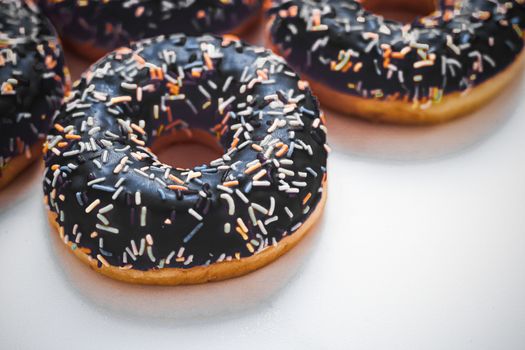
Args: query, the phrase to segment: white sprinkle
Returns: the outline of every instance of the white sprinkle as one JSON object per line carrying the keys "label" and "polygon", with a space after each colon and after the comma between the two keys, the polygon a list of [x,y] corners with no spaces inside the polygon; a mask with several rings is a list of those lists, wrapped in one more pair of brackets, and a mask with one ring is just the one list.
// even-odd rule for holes
{"label": "white sprinkle", "polygon": [[235,204],[233,199],[230,195],[226,193],[222,193],[220,196],[220,198],[225,199],[227,202],[229,207],[228,212],[229,216],[234,215],[235,211]]}
{"label": "white sprinkle", "polygon": [[251,206],[256,210],[264,214],[265,215],[267,215],[269,211],[267,209],[260,205],[256,203],[252,203]]}
{"label": "white sprinkle", "polygon": [[249,206],[251,207],[248,207],[248,211],[251,221],[252,219],[252,224],[255,225],[257,224],[257,221],[253,207]]}
{"label": "white sprinkle", "polygon": [[273,213],[275,208],[275,200],[273,196],[271,196],[270,199],[270,207],[268,211],[268,215],[270,216],[274,214]]}
{"label": "white sprinkle", "polygon": [[109,225],[109,220],[103,215],[99,213],[98,215],[97,213],[97,217],[105,226]]}
{"label": "white sprinkle", "polygon": [[104,214],[110,211],[114,208],[113,204],[110,204],[100,209],[99,212],[100,214]]}
{"label": "white sprinkle", "polygon": [[157,261],[156,260],[155,256],[153,255],[152,248],[153,247],[149,246],[146,248],[149,259],[153,262]]}
{"label": "white sprinkle", "polygon": [[98,224],[96,224],[96,228],[100,230],[103,230],[111,233],[118,234],[119,232],[120,231],[116,228],[111,227]]}
{"label": "white sprinkle", "polygon": [[261,231],[264,235],[268,235],[268,233],[266,229],[266,228],[261,220],[257,220],[257,225]]}
{"label": "white sprinkle", "polygon": [[143,206],[141,209],[140,225],[143,227],[146,226],[146,221],[147,207]]}
{"label": "white sprinkle", "polygon": [[248,204],[249,202],[248,198],[238,189],[236,189],[235,192],[241,199],[244,203]]}
{"label": "white sprinkle", "polygon": [[112,199],[114,200],[117,199],[121,192],[123,191],[124,187],[119,187],[116,192],[112,195]]}
{"label": "white sprinkle", "polygon": [[195,217],[197,220],[202,221],[203,217],[192,208],[191,207],[188,211],[188,213]]}

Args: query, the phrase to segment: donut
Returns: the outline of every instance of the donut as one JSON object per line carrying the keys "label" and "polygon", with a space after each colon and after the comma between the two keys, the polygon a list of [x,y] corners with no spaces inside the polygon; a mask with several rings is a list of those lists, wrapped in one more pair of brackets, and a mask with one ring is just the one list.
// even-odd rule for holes
{"label": "donut", "polygon": [[35,159],[41,154],[42,143],[53,115],[60,105],[68,83],[68,74],[64,64],[63,54],[51,25],[41,14],[36,6],[30,2],[15,0],[0,0],[0,108],[1,112],[0,119],[0,189],[4,187]]}
{"label": "donut", "polygon": [[[325,201],[327,145],[324,118],[308,86],[283,60],[266,49],[250,46],[230,36],[186,36],[177,34],[146,39],[116,50],[94,64],[77,83],[55,119],[45,145],[45,176],[43,186],[51,224],[57,229],[60,238],[83,261],[102,274],[123,281],[145,284],[193,284],[239,276],[264,266],[294,246],[320,216]],[[221,148],[224,155],[208,163],[187,170],[161,163],[153,151],[172,143],[190,139],[194,142],[211,143]]]}
{"label": "donut", "polygon": [[268,13],[267,38],[270,46],[279,53],[308,81],[322,104],[340,112],[375,121],[408,124],[423,124],[443,122],[473,111],[497,94],[519,73],[523,60],[523,29],[525,22],[525,2],[521,0],[442,0],[437,7],[432,0],[419,1],[399,0],[389,3],[391,8],[433,8],[435,12],[406,23],[388,19],[367,10],[368,6],[379,10],[387,2],[348,0],[320,0],[316,1],[276,0]]}
{"label": "donut", "polygon": [[175,0],[153,1],[142,0],[134,1],[110,1],[88,0],[84,1],[70,0],[61,1],[51,0],[39,0],[44,11],[51,19],[64,41],[79,54],[88,58],[96,59],[110,51],[133,41],[160,35],[166,35],[174,33],[183,33],[189,35],[198,35],[208,33],[221,34],[230,33],[238,35],[246,31],[254,25],[262,11],[262,0]]}

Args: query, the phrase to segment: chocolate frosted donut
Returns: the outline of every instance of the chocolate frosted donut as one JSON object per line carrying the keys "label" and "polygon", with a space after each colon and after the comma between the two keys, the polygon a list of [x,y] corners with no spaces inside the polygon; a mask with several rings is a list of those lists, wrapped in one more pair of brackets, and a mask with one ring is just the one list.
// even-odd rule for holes
{"label": "chocolate frosted donut", "polygon": [[60,104],[64,94],[67,78],[62,52],[54,31],[49,23],[32,3],[16,0],[0,0],[0,141],[0,189],[9,182],[37,156],[41,153],[41,142],[48,129],[51,118]]}
{"label": "chocolate frosted donut", "polygon": [[[115,51],[93,65],[79,82],[55,120],[55,126],[48,136],[44,190],[53,223],[58,229],[62,240],[80,257],[102,273],[118,279],[138,283],[170,284],[197,283],[241,275],[267,264],[294,245],[320,214],[325,197],[327,147],[324,122],[316,100],[305,83],[278,57],[267,50],[246,45],[234,39],[208,36],[196,37],[175,35],[145,40]],[[224,147],[224,155],[208,164],[189,169],[174,168],[160,162],[147,146],[192,134],[195,141],[204,142],[210,138]]]}
{"label": "chocolate frosted donut", "polygon": [[[423,123],[444,121],[473,110],[498,92],[516,73],[522,60],[523,39],[522,30],[525,24],[525,4],[523,0],[445,0],[440,2],[435,11],[408,24],[386,19],[366,10],[363,5],[380,5],[378,1],[334,0],[301,1],[297,0],[277,0],[269,13],[269,38],[275,50],[283,54],[291,65],[307,77],[321,102],[343,112],[374,120],[407,123]],[[394,1],[397,6],[414,4],[407,0]],[[427,5],[434,6],[432,1],[422,1]]]}
{"label": "chocolate frosted donut", "polygon": [[88,0],[84,1],[70,0],[61,1],[51,0],[39,0],[44,11],[51,19],[66,42],[76,48],[79,53],[90,58],[98,58],[107,52],[136,40],[164,34],[183,33],[189,35],[198,35],[206,33],[222,34],[227,33],[239,34],[258,18],[262,8],[262,0],[164,0],[110,1]]}

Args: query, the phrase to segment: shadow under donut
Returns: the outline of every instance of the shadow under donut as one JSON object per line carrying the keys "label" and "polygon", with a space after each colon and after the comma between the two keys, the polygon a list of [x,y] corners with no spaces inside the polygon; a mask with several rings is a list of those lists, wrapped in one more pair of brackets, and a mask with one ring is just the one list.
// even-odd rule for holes
{"label": "shadow under donut", "polygon": [[0,190],[0,214],[4,213],[7,210],[17,205],[30,195],[32,191],[41,191],[40,182],[40,177],[43,171],[42,161],[37,161],[25,168],[19,175],[18,173],[17,178],[10,183],[4,188]]}
{"label": "shadow under donut", "polygon": [[329,133],[329,144],[336,150],[348,155],[384,161],[422,161],[450,156],[457,153],[465,151],[481,143],[499,130],[509,119],[518,114],[516,111],[525,86],[521,75],[518,79],[514,79],[512,83],[484,107],[471,114],[446,123],[430,126],[414,126],[410,127],[385,124],[376,124],[340,114],[324,107],[327,117]]}
{"label": "shadow under donut", "polygon": [[71,285],[75,293],[80,297],[96,307],[117,317],[146,319],[164,325],[173,325],[182,326],[190,324],[212,323],[237,318],[265,307],[284,289],[289,285],[302,269],[320,237],[319,232],[323,230],[324,223],[322,217],[296,247],[272,263],[259,270],[244,276],[220,282],[214,282],[198,285],[176,286],[149,286],[128,284],[113,280],[95,272],[78,260],[60,240],[58,235],[50,226],[48,230],[52,236],[49,241],[54,254],[54,260],[63,274],[67,284]]}

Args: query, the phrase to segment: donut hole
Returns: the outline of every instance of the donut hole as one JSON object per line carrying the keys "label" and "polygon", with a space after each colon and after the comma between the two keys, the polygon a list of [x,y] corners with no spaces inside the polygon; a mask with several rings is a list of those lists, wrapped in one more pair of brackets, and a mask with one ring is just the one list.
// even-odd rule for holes
{"label": "donut hole", "polygon": [[363,0],[362,4],[365,9],[377,15],[379,15],[387,19],[409,24],[419,17],[424,17],[429,15],[438,9],[435,0],[416,0],[418,1],[410,0]]}
{"label": "donut hole", "polygon": [[212,161],[222,156],[224,149],[220,144],[211,134],[199,129],[194,129],[189,132],[174,133],[162,136],[156,139],[151,147],[161,162],[177,168],[185,168],[190,169],[204,164],[208,164]]}

